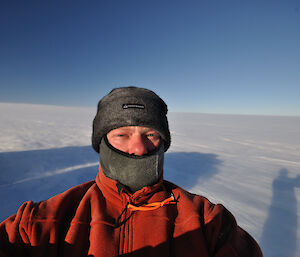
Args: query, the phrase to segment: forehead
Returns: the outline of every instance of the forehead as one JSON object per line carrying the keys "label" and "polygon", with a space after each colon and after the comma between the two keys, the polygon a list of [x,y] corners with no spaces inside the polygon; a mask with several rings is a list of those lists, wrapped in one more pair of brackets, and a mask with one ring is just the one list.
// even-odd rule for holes
{"label": "forehead", "polygon": [[138,133],[146,133],[150,131],[159,133],[156,130],[148,127],[136,126],[125,126],[127,127],[122,127],[114,129],[109,132],[108,133],[108,134],[113,133],[121,132]]}

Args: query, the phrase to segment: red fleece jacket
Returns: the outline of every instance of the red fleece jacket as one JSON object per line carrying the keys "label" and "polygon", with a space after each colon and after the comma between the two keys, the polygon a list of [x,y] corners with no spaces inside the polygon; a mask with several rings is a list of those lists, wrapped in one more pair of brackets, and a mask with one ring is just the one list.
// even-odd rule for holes
{"label": "red fleece jacket", "polygon": [[[17,256],[92,256],[96,257],[125,256],[131,257],[138,256],[166,256],[190,257],[194,256],[209,257],[258,257],[262,256],[259,246],[249,234],[237,226],[236,222],[232,214],[221,205],[214,205],[205,198],[188,192],[169,182],[162,180],[153,187],[145,187],[132,195],[123,188],[118,189],[117,182],[108,178],[100,171],[95,181],[90,182],[74,187],[63,193],[40,203],[26,202],[19,209],[17,213],[0,224],[0,257]],[[156,209],[144,211],[140,210],[133,211],[128,208],[128,203],[137,206],[152,203],[161,202],[170,197],[172,194],[177,200],[176,204],[167,204]]]}

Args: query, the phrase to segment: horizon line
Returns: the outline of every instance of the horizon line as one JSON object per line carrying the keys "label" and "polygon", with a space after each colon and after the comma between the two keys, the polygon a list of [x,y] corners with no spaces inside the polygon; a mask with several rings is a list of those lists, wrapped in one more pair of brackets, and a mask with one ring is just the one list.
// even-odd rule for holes
{"label": "horizon line", "polygon": [[[168,114],[173,113],[180,113],[193,114],[214,115],[225,115],[246,116],[261,116],[282,117],[300,117],[300,114],[289,114],[259,113],[252,113],[246,112],[242,113],[234,112],[214,112],[216,111],[209,112],[195,111],[179,110],[175,110],[173,111],[169,110]],[[12,102],[0,101],[0,104],[7,104],[26,105],[30,105],[55,107],[70,108],[75,108],[92,109],[96,109],[98,105],[93,106],[81,105],[69,105],[55,104],[45,103],[47,104],[42,103],[38,103],[18,102]]]}

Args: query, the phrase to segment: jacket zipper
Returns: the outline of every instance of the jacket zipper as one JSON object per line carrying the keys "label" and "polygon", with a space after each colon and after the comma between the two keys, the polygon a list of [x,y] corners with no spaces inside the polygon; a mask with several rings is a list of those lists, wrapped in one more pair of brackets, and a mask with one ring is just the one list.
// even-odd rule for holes
{"label": "jacket zipper", "polygon": [[126,203],[123,211],[119,218],[120,232],[120,246],[119,253],[121,254],[125,254],[130,252],[130,249],[132,245],[132,242],[130,242],[130,236],[132,235],[131,226],[131,218],[132,212],[127,209],[128,204],[130,203],[130,199],[129,196],[126,195],[124,198],[124,202]]}

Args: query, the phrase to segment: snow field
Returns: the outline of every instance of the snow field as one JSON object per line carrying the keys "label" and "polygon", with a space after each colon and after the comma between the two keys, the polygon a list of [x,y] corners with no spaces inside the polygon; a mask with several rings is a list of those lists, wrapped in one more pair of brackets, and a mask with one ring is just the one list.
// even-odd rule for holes
{"label": "snow field", "polygon": [[[221,203],[235,215],[239,225],[248,231],[260,244],[266,257],[276,256],[293,257],[300,256],[300,117],[253,116],[249,115],[229,115],[189,113],[169,113],[169,120],[172,137],[171,146],[165,157],[165,178],[195,193],[204,195],[214,203]],[[98,156],[90,147],[92,123],[97,108],[83,108],[20,104],[0,103],[0,190],[1,220],[14,213],[22,202],[29,200],[40,201],[63,191],[72,186],[94,179],[98,169]]]}

